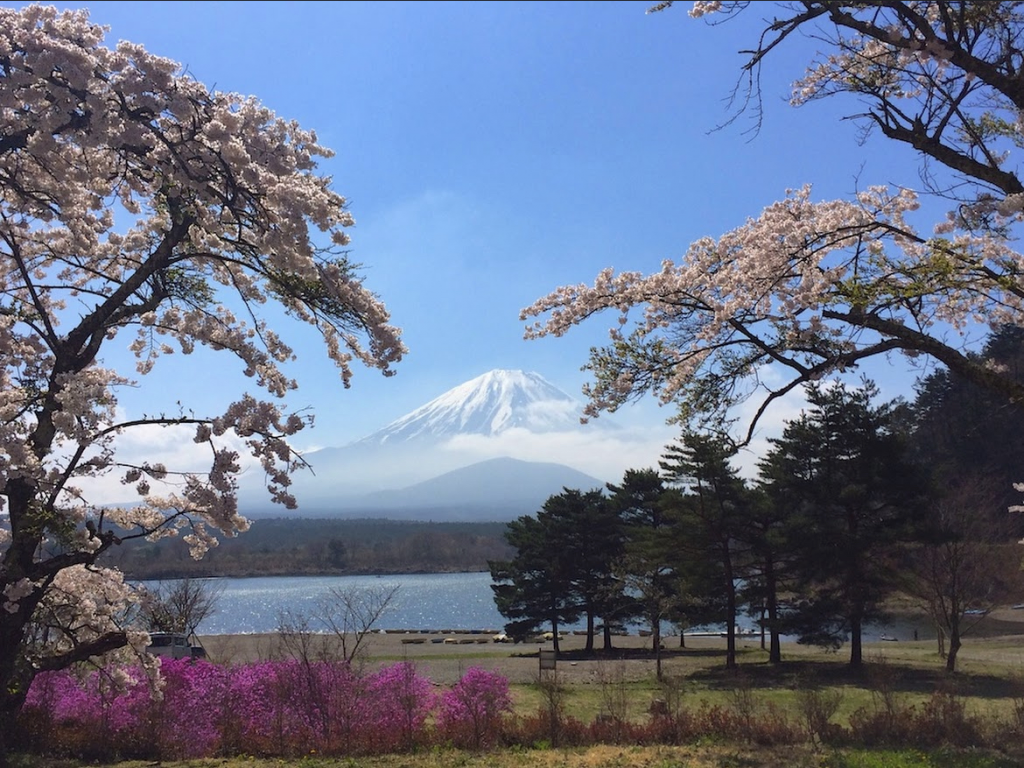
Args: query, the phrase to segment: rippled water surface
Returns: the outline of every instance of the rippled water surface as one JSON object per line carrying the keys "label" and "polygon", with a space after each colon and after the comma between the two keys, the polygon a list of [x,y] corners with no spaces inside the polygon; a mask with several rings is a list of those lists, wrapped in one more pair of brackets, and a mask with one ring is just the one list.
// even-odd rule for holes
{"label": "rippled water surface", "polygon": [[421,574],[372,577],[264,577],[212,580],[220,590],[216,612],[199,626],[199,634],[229,634],[270,632],[277,629],[282,610],[311,617],[317,614],[317,603],[333,589],[388,588],[395,586],[399,588],[392,603],[376,625],[379,629],[499,629],[505,624],[493,601],[490,573],[482,572],[461,574]]}
{"label": "rippled water surface", "polygon": [[[317,603],[332,590],[399,587],[388,609],[374,626],[379,629],[442,630],[501,630],[506,622],[494,605],[490,574],[486,572],[452,574],[408,574],[384,576],[301,577],[260,577],[210,580],[220,590],[216,612],[198,627],[199,634],[236,634],[273,632],[280,626],[279,618],[283,611],[289,611],[294,615],[317,616]],[[929,627],[903,621],[883,626],[865,627],[864,641],[886,639],[911,640],[919,633],[921,639],[934,638],[934,631]],[[755,624],[749,617],[742,617],[739,624],[746,629]],[[584,628],[582,621],[563,627],[567,630]],[[323,626],[313,621],[310,628],[321,631]],[[674,630],[667,626],[662,629],[667,635]]]}

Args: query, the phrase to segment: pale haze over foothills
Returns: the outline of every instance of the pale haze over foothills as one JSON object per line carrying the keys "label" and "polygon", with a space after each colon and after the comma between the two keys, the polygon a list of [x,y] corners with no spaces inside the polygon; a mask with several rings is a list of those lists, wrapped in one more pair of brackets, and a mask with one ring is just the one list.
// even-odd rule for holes
{"label": "pale haze over foothills", "polygon": [[[846,197],[867,183],[919,185],[917,158],[877,137],[864,137],[843,115],[856,111],[848,100],[791,107],[788,93],[814,51],[814,40],[796,41],[772,56],[762,74],[763,111],[760,124],[728,102],[745,59],[738,51],[756,37],[760,16],[755,10],[715,27],[688,16],[686,3],[657,14],[645,13],[651,2],[569,2],[90,2],[91,20],[109,27],[107,45],[126,39],[182,64],[191,75],[213,88],[254,96],[279,115],[316,132],[320,142],[337,153],[319,166],[350,203],[352,260],[362,264],[367,286],[385,301],[410,350],[391,378],[360,368],[346,391],[311,329],[302,329],[291,372],[300,384],[287,405],[315,412],[316,424],[293,441],[303,451],[348,445],[381,429],[455,387],[495,369],[533,372],[580,401],[588,349],[606,342],[614,317],[597,317],[564,337],[525,341],[520,311],[561,284],[591,283],[601,268],[657,272],[663,259],[678,259],[692,240],[733,230],[791,189],[810,183],[819,199]],[[602,479],[617,479],[626,468],[650,466],[679,430],[663,423],[673,412],[647,399],[599,419],[615,427],[607,444],[578,429],[537,436],[512,429],[506,439],[519,441],[507,455],[562,463]],[[128,415],[193,409],[214,412],[251,385],[234,361],[200,351],[161,358],[154,372],[162,389],[124,390],[119,404]],[[194,446],[169,430],[152,430],[130,445],[151,460],[180,466]],[[908,395],[917,372],[896,358],[868,370],[885,396]],[[764,438],[800,408],[795,398],[770,410],[753,452],[740,462],[749,470]],[[131,356],[105,350],[107,365],[131,371]],[[492,440],[482,458],[501,453]],[[110,499],[122,489],[111,479]]]}

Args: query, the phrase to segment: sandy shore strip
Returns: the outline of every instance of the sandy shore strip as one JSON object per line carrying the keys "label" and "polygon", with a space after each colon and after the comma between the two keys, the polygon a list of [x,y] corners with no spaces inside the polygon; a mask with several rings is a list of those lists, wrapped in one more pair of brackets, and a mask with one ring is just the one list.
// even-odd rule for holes
{"label": "sandy shore strip", "polygon": [[[514,644],[493,642],[500,629],[474,631],[413,630],[378,632],[365,636],[359,661],[371,669],[404,660],[413,662],[421,673],[440,685],[456,682],[469,667],[476,666],[501,672],[515,683],[535,682],[539,676],[539,651],[554,649],[551,641]],[[625,679],[648,679],[654,674],[655,664],[651,636],[634,634],[612,636],[615,652],[583,658],[581,652],[585,646],[585,634],[565,633],[560,641],[560,650],[569,657],[557,661],[558,675],[566,684],[598,682],[607,678],[610,666],[615,665],[615,675]],[[200,636],[200,641],[212,662],[231,664],[296,657],[296,646],[278,633]],[[1003,608],[992,612],[971,632],[972,637],[1024,634],[1024,610]],[[718,636],[686,636],[686,650],[704,652],[712,657],[725,653],[725,638]],[[340,641],[333,636],[321,635],[314,638],[310,653],[314,658],[320,653],[329,658],[342,658]],[[663,637],[663,661],[669,669],[679,660],[679,635]],[[760,636],[742,635],[736,641],[740,651],[761,649]],[[595,648],[602,649],[602,638],[595,637]],[[347,642],[349,650],[355,638],[349,638]],[[922,642],[930,646],[934,640]]]}
{"label": "sandy shore strip", "polygon": [[[371,668],[403,661],[413,662],[420,673],[437,683],[448,684],[457,681],[468,668],[474,666],[500,671],[515,683],[535,682],[539,674],[539,650],[553,650],[553,642],[504,643],[494,642],[493,634],[458,632],[408,632],[375,633],[365,637],[360,662]],[[608,664],[615,664],[618,673],[630,679],[642,679],[654,673],[654,662],[651,637],[632,634],[613,636],[614,652],[610,654],[597,653],[594,658],[563,658],[557,662],[557,670],[566,682],[595,682],[605,675]],[[285,638],[275,633],[259,634],[202,636],[200,640],[210,660],[219,663],[237,663],[294,657],[294,649]],[[686,637],[686,648],[697,650],[725,650],[725,639],[718,637]],[[575,656],[585,648],[585,635],[564,634],[559,644],[561,653]],[[339,657],[340,644],[336,637],[322,636],[313,651],[314,656],[322,650],[329,656]],[[679,636],[663,638],[663,646],[670,652],[679,648]],[[740,646],[759,647],[759,639],[743,638]],[[596,637],[595,648],[602,649],[601,637]]]}

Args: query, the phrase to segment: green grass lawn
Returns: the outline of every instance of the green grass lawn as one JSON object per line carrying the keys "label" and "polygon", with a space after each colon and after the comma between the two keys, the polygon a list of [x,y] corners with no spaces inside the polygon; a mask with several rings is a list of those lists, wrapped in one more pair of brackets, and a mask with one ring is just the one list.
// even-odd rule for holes
{"label": "green grass lawn", "polygon": [[[843,650],[836,654],[797,645],[785,645],[783,663],[773,666],[756,643],[748,643],[740,652],[736,669],[726,669],[723,649],[709,646],[667,650],[663,659],[664,681],[655,680],[648,648],[619,649],[619,658],[606,658],[571,650],[559,658],[559,670],[579,671],[589,664],[586,682],[565,683],[573,676],[558,671],[511,685],[516,718],[531,718],[555,704],[563,718],[587,724],[603,718],[639,724],[650,723],[652,702],[660,702],[674,712],[722,711],[770,724],[721,736],[688,738],[681,746],[638,746],[635,741],[568,748],[539,734],[533,745],[477,753],[435,746],[408,753],[374,757],[330,758],[311,753],[299,758],[265,759],[249,756],[160,764],[166,768],[451,768],[519,768],[526,766],[558,768],[764,768],[782,766],[825,768],[1005,768],[1024,765],[1024,634],[970,637],[963,648],[956,674],[948,674],[933,642],[877,643],[865,646],[864,665],[852,669]],[[866,713],[893,712],[910,720],[932,711],[931,726],[941,742],[947,730],[951,737],[962,722],[983,723],[986,748],[914,747],[889,743],[869,750],[849,740],[809,739],[809,710],[816,701],[828,713],[828,721],[851,734]],[[534,648],[435,649],[431,659],[467,667],[481,660],[536,658]],[[78,763],[42,758],[18,758],[11,764],[20,768],[70,768]],[[774,721],[801,735],[796,745],[778,746],[785,740],[771,738]],[[119,763],[118,768],[151,768],[152,763]],[[372,661],[394,662],[383,654]]]}
{"label": "green grass lawn", "polygon": [[[477,753],[458,750],[434,749],[420,753],[352,758],[320,758],[314,754],[293,760],[239,758],[160,763],[161,768],[1019,768],[1024,762],[991,751],[982,751],[856,750],[835,751],[806,748],[762,748],[716,745],[660,746],[652,747],[601,745],[576,749],[549,748],[501,750]],[[14,760],[11,768],[79,768],[80,764],[68,761]],[[122,762],[115,768],[154,768],[151,762]]]}
{"label": "green grass lawn", "polygon": [[[602,663],[602,671],[595,684],[568,686],[564,693],[566,711],[585,721],[601,714],[618,714],[624,707],[630,719],[647,717],[652,700],[678,695],[684,706],[711,705],[731,706],[741,696],[794,713],[799,709],[800,692],[811,686],[838,693],[841,699],[835,722],[845,726],[851,713],[876,703],[881,696],[908,705],[921,705],[939,690],[963,700],[972,715],[1013,719],[1024,704],[1024,636],[971,639],[963,648],[957,673],[948,674],[933,642],[880,643],[867,646],[862,669],[851,668],[846,655],[795,645],[787,646],[782,665],[767,664],[767,654],[759,649],[740,650],[736,670],[725,669],[723,654],[684,650],[667,652],[664,662],[664,680],[660,683],[652,676],[642,680],[627,680],[622,661],[611,660]],[[518,712],[534,711],[545,703],[540,685],[514,685],[514,697]]]}

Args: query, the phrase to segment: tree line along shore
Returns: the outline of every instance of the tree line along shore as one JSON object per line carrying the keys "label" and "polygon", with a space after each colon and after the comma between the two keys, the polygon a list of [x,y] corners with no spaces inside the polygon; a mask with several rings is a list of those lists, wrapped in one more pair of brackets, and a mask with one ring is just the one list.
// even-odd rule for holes
{"label": "tree line along shore", "polygon": [[356,575],[410,573],[477,572],[487,570],[488,561],[506,559],[513,551],[503,536],[508,525],[503,522],[428,522],[378,519],[284,518],[256,518],[244,535],[223,540],[200,560],[192,559],[178,541],[166,539],[115,549],[109,562],[122,570],[129,579],[140,580],[222,577]]}

